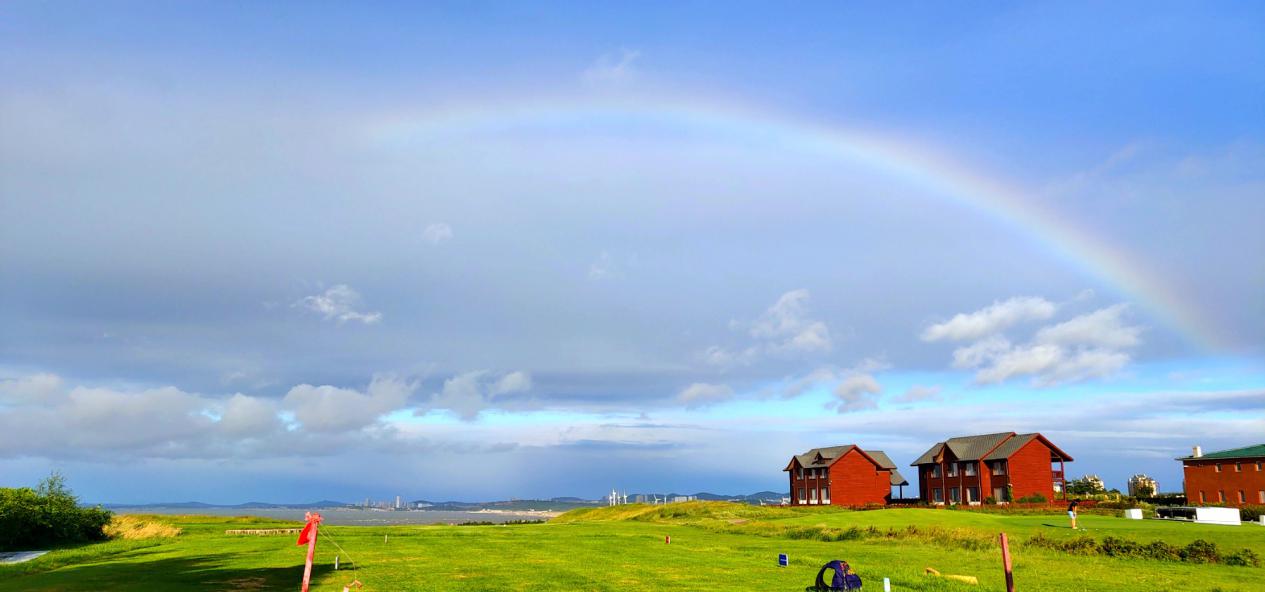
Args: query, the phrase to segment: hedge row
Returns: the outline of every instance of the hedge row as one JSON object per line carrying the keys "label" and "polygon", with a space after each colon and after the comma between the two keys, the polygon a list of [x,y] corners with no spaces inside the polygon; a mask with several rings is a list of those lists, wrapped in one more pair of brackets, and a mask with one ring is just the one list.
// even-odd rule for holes
{"label": "hedge row", "polygon": [[1222,551],[1216,543],[1198,539],[1181,548],[1159,540],[1144,543],[1110,536],[1100,541],[1088,536],[1059,540],[1038,533],[1026,541],[1025,545],[1081,555],[1103,555],[1113,557],[1138,558],[1195,563],[1218,563],[1235,566],[1259,567],[1262,563],[1259,557],[1252,549],[1245,548],[1232,552]]}

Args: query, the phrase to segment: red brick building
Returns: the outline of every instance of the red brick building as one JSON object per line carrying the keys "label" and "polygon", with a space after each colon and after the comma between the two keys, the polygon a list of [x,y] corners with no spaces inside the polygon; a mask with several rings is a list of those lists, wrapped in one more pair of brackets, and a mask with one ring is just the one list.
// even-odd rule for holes
{"label": "red brick building", "polygon": [[792,457],[784,471],[788,472],[792,505],[821,505],[854,506],[890,503],[892,486],[902,487],[908,483],[885,453],[876,450],[866,451],[854,445],[847,445],[823,448],[816,448]]}
{"label": "red brick building", "polygon": [[987,496],[1001,502],[1040,494],[1051,501],[1065,490],[1064,463],[1074,460],[1039,433],[1025,434],[1007,432],[954,438],[937,443],[912,463],[919,471],[920,499],[933,504],[952,503],[980,504]]}
{"label": "red brick building", "polygon": [[1230,506],[1241,506],[1247,504],[1265,504],[1265,444],[1203,454],[1197,445],[1192,456],[1176,459],[1183,462],[1184,488],[1188,504],[1224,504]]}

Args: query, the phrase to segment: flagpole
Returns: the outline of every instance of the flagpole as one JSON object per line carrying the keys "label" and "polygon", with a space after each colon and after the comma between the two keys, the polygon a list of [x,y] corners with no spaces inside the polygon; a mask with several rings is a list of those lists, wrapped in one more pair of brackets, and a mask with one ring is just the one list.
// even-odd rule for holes
{"label": "flagpole", "polygon": [[304,571],[301,588],[301,592],[308,592],[316,542],[318,531],[318,526],[321,521],[321,517],[319,513],[312,513],[308,512],[305,517],[311,530],[308,539],[308,546]]}

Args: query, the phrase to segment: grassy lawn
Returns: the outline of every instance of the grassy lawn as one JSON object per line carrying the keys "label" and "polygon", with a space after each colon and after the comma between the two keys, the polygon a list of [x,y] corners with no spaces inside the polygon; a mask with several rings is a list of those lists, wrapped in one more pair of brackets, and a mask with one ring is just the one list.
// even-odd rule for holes
{"label": "grassy lawn", "polygon": [[[573,512],[541,525],[460,527],[448,526],[326,527],[318,549],[314,590],[339,590],[354,577],[343,554],[343,571],[333,572],[334,540],[357,560],[355,575],[371,590],[568,590],[623,591],[804,590],[822,563],[835,558],[848,560],[867,582],[866,589],[881,590],[882,577],[891,578],[894,590],[997,590],[1003,588],[998,549],[975,544],[1005,530],[1015,542],[1016,582],[1020,590],[1260,590],[1265,568],[1074,555],[1024,546],[1022,541],[1039,532],[1048,537],[1077,537],[1060,515],[1031,516],[916,509],[852,512],[823,508],[786,510],[699,503],[656,508],[637,506]],[[183,531],[178,537],[115,541],[54,552],[24,565],[0,567],[0,590],[297,590],[304,550],[294,545],[294,535],[258,537],[225,536],[224,529],[288,526],[274,521],[185,516],[154,518],[176,523]],[[1113,536],[1147,542],[1160,539],[1179,546],[1201,537],[1228,551],[1246,547],[1265,557],[1265,528],[1257,526],[1221,527],[1086,516],[1081,520],[1094,538]],[[831,542],[795,537],[794,529],[868,527],[901,531],[912,523],[934,535],[920,538],[875,536]],[[980,587],[958,584],[922,575],[928,565],[946,573],[978,576]],[[791,555],[790,568],[776,567],[778,552]],[[965,549],[956,536],[976,547]]]}

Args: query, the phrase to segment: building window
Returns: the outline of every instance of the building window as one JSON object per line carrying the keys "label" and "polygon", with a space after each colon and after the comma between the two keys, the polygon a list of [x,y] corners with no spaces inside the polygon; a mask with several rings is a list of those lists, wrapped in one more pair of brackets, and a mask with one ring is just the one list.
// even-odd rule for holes
{"label": "building window", "polygon": [[964,475],[972,477],[976,476],[976,464],[972,462],[964,463]]}
{"label": "building window", "polygon": [[1255,470],[1259,472],[1260,470],[1261,472],[1262,462],[1260,461],[1256,461],[1255,464]]}
{"label": "building window", "polygon": [[[1199,499],[1201,503],[1206,503],[1206,497],[1205,492],[1201,490],[1199,493]],[[802,497],[802,492],[801,495]]]}
{"label": "building window", "polygon": [[953,488],[949,490],[950,496],[950,503],[959,503],[960,499],[960,494],[958,488]]}
{"label": "building window", "polygon": [[979,494],[979,489],[976,487],[966,487],[966,501],[969,503],[980,503]]}
{"label": "building window", "polygon": [[940,478],[940,465],[932,465],[930,472],[930,478]]}
{"label": "building window", "polygon": [[817,491],[816,487],[810,490],[810,504],[816,504],[818,499]]}
{"label": "building window", "polygon": [[1224,491],[1219,490],[1218,493],[1218,502],[1223,503],[1225,502],[1225,496]]}
{"label": "building window", "polygon": [[803,504],[806,500],[806,492],[805,488],[799,488],[798,494],[799,503]]}
{"label": "building window", "polygon": [[804,477],[804,472],[802,466],[801,468],[797,468],[796,473],[796,479],[801,481]]}
{"label": "building window", "polygon": [[1222,466],[1219,462],[1218,464],[1215,464],[1214,468],[1215,472],[1220,473],[1222,470]]}
{"label": "building window", "polygon": [[996,461],[992,463],[992,471],[994,475],[1006,475],[1005,461]]}
{"label": "building window", "polygon": [[828,473],[828,469],[821,469],[821,473],[820,478],[825,479],[827,479],[829,474]]}
{"label": "building window", "polygon": [[957,463],[949,463],[947,469],[947,477],[953,477],[957,476],[958,472]]}
{"label": "building window", "polygon": [[1241,504],[1246,503],[1246,499],[1244,490],[1239,490],[1238,495],[1238,502]]}
{"label": "building window", "polygon": [[828,487],[822,489],[821,497],[823,505],[824,504],[830,505],[830,492]]}
{"label": "building window", "polygon": [[1236,462],[1235,465],[1235,472],[1241,472],[1242,468],[1242,463],[1240,462]]}
{"label": "building window", "polygon": [[1258,503],[1265,504],[1265,490],[1260,490],[1262,491],[1258,491]]}
{"label": "building window", "polygon": [[933,489],[933,501],[936,503],[943,503],[943,493],[941,489]]}

